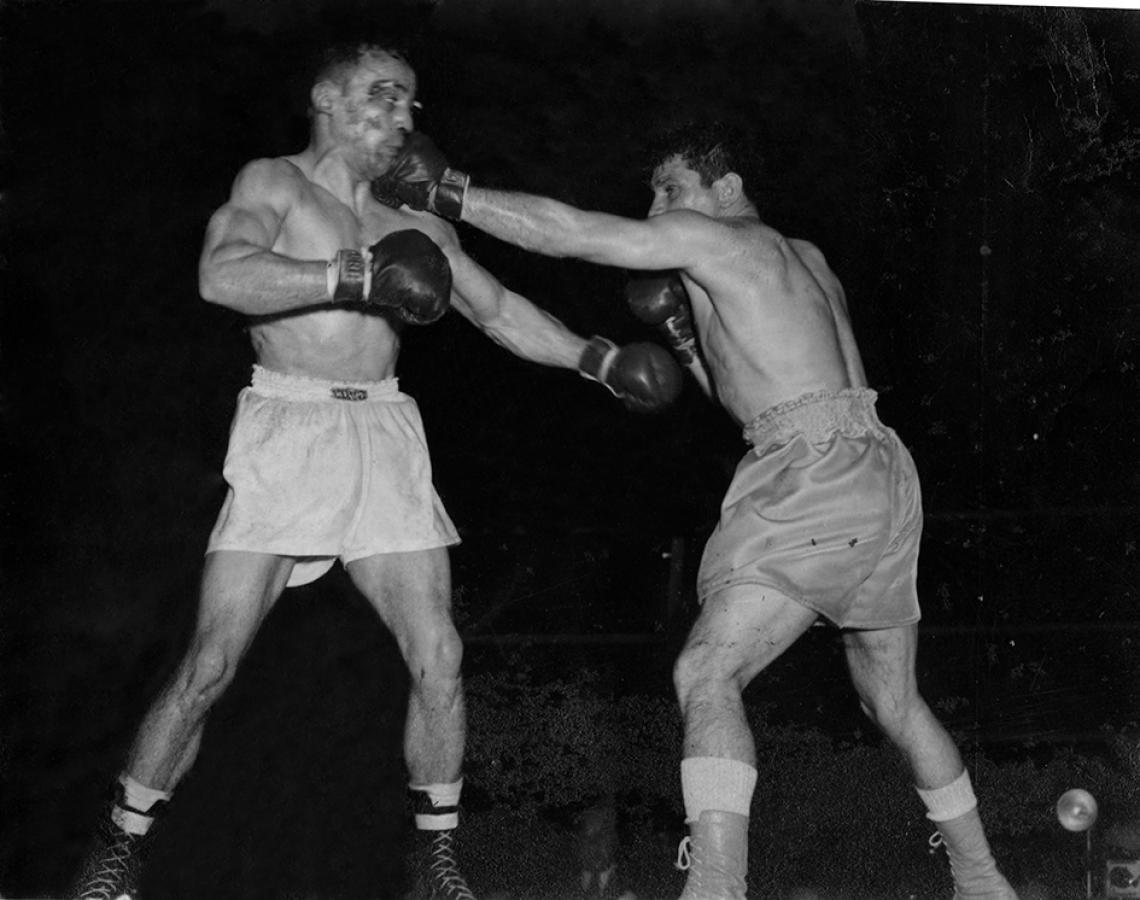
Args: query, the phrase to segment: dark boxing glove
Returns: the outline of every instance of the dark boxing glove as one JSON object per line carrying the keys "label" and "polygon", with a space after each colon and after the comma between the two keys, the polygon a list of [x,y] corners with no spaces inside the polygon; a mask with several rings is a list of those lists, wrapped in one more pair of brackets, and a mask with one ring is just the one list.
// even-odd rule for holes
{"label": "dark boxing glove", "polygon": [[607,339],[595,336],[588,343],[579,360],[578,370],[584,377],[602,383],[631,410],[641,412],[653,412],[662,410],[673,402],[681,392],[683,376],[677,364],[666,350],[652,343],[636,343],[620,348]]}
{"label": "dark boxing glove", "polygon": [[388,234],[369,248],[368,261],[370,276],[363,299],[370,306],[391,310],[395,317],[409,324],[422,325],[434,322],[444,315],[450,305],[452,274],[448,259],[436,243],[423,232],[413,229],[405,229]]}
{"label": "dark boxing glove", "polygon": [[373,180],[370,186],[373,197],[389,206],[398,207],[401,202],[416,210],[427,211],[458,221],[461,217],[464,197],[469,180],[467,175],[448,166],[446,159],[429,137],[418,132],[412,132],[406,136],[402,147],[385,174]]}
{"label": "dark boxing glove", "polygon": [[681,279],[674,274],[636,278],[628,283],[625,293],[627,302],[635,317],[644,323],[657,329],[664,337],[681,363],[687,367],[698,361],[699,355],[688,297]]}
{"label": "dark boxing glove", "polygon": [[445,254],[428,236],[416,230],[409,229],[390,233],[365,252],[343,249],[328,263],[328,297],[332,303],[364,303],[370,306],[388,309],[399,319],[410,324],[430,324],[442,316],[449,307],[452,278],[450,266]]}

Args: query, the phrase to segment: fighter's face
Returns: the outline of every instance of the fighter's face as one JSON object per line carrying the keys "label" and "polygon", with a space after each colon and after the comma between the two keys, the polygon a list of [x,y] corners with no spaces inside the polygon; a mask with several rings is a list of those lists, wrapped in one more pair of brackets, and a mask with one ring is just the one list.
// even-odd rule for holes
{"label": "fighter's face", "polygon": [[684,209],[714,215],[717,207],[715,187],[703,185],[699,174],[689,167],[681,157],[673,156],[663,162],[654,172],[650,184],[654,197],[647,216],[651,217],[670,211]]}
{"label": "fighter's face", "polygon": [[370,55],[363,58],[344,88],[341,116],[344,139],[358,154],[366,177],[373,178],[385,172],[403,142],[403,136],[414,128],[412,110],[418,106],[414,99],[416,86],[414,73],[405,62],[386,55]]}

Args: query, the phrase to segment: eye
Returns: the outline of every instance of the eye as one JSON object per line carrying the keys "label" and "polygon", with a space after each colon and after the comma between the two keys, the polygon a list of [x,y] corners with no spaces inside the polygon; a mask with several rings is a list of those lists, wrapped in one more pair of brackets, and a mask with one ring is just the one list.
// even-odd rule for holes
{"label": "eye", "polygon": [[387,112],[393,112],[402,105],[410,110],[422,111],[423,106],[419,101],[410,101],[405,97],[389,88],[382,86],[376,86],[370,90],[370,97],[382,104]]}

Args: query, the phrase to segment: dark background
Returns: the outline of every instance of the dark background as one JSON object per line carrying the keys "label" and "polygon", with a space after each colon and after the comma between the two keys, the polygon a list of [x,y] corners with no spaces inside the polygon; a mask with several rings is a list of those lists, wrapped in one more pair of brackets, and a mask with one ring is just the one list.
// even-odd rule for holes
{"label": "dark background", "polygon": [[[578,205],[642,217],[648,205],[646,144],[656,124],[711,114],[753,128],[760,163],[746,180],[764,218],[783,232],[817,242],[843,281],[881,414],[911,447],[922,476],[928,521],[923,552],[923,689],[954,727],[998,753],[1031,753],[1060,744],[1095,746],[1106,729],[1129,730],[1136,720],[1138,427],[1140,12],[849,2],[688,3],[388,2],[231,3],[198,1],[0,2],[0,231],[0,419],[4,457],[0,619],[0,893],[40,895],[62,889],[140,716],[183,646],[192,622],[200,555],[225,488],[219,475],[233,402],[252,361],[240,318],[198,300],[195,268],[205,222],[245,160],[298,151],[307,140],[302,60],[321,36],[395,33],[417,67],[425,110],[417,123],[481,183],[543,192]],[[632,416],[595,384],[510,357],[456,315],[407,336],[399,378],[423,409],[439,490],[465,539],[454,555],[457,617],[469,639],[469,672],[524,666],[540,678],[597,668],[612,690],[668,693],[671,655],[693,614],[692,572],[743,444],[735,427],[693,387],[663,416]],[[383,852],[405,835],[399,804],[403,671],[387,636],[337,573],[283,598],[212,720],[196,772],[185,782],[159,854],[171,866],[213,870],[220,884],[295,881],[340,866],[353,885],[383,877]],[[501,279],[581,332],[630,342],[647,336],[620,301],[626,273],[528,255],[459,226],[466,249]],[[787,716],[843,733],[860,728],[830,631],[816,630],[752,690]]]}

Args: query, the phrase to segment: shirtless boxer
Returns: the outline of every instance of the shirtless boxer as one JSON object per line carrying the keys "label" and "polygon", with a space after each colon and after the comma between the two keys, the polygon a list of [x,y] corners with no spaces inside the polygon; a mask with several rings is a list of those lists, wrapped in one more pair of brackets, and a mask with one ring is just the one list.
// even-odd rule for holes
{"label": "shirtless boxer", "polygon": [[384,178],[409,206],[463,221],[528,250],[636,270],[676,273],[632,285],[627,297],[635,313],[668,333],[686,365],[742,428],[750,449],[739,464],[703,555],[697,583],[702,610],[675,665],[674,681],[684,721],[683,798],[690,831],[679,854],[689,873],[682,900],[739,900],[745,896],[748,816],[757,775],[754,745],[742,704],[742,690],[822,616],[843,630],[848,667],[863,710],[901,751],[948,852],[956,898],[1015,898],[988,848],[968,774],[951,738],[918,693],[914,671],[918,621],[916,569],[922,520],[919,484],[912,460],[896,434],[879,421],[851,328],[843,289],[818,248],[806,241],[786,238],[762,221],[747,194],[732,149],[716,129],[689,129],[656,157],[648,219],[641,221],[577,209],[548,198],[483,189],[448,164],[430,141],[418,134]]}
{"label": "shirtless boxer", "polygon": [[196,630],[188,651],[140,726],[98,840],[81,873],[76,896],[106,899],[137,892],[143,840],[161,807],[196,758],[207,712],[223,693],[264,617],[287,586],[313,581],[338,559],[395,637],[412,677],[403,748],[416,810],[418,896],[438,900],[473,898],[456,861],[455,842],[466,720],[460,676],[461,642],[451,619],[448,547],[459,539],[433,487],[430,462],[416,401],[398,390],[396,367],[402,327],[433,322],[451,306],[496,342],[524,359],[573,370],[602,383],[634,410],[660,409],[680,391],[682,374],[667,350],[648,343],[619,348],[601,338],[582,339],[522,297],[509,291],[460,250],[453,227],[432,215],[387,207],[371,196],[370,183],[388,167],[413,124],[416,76],[399,52],[363,43],[330,48],[311,81],[311,143],[297,155],[252,161],[239,172],[227,201],[209,221],[200,261],[201,297],[250,317],[256,366],[238,401],[224,472],[230,488],[207,547]]}

